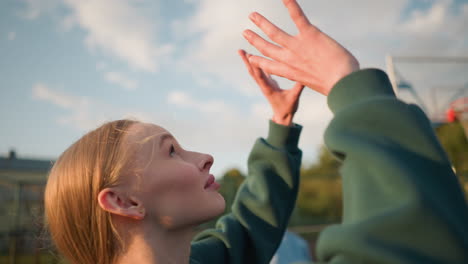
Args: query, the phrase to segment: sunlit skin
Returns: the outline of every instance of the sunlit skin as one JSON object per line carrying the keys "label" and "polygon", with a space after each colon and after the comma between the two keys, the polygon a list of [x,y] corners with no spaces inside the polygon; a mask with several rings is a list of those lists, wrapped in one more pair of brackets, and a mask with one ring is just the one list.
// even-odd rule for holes
{"label": "sunlit skin", "polygon": [[194,227],[219,215],[224,211],[225,205],[224,198],[218,193],[219,185],[209,171],[214,161],[211,155],[185,150],[173,136],[165,129],[156,125],[143,123],[137,123],[130,127],[123,143],[125,147],[134,149],[135,160],[128,172],[123,178],[122,184],[113,188],[104,189],[98,197],[101,207],[108,211],[113,213],[113,221],[128,247],[119,258],[120,264],[129,262],[136,263],[187,263],[192,235]]}
{"label": "sunlit skin", "polygon": [[215,182],[211,182],[215,177],[209,172],[214,160],[211,155],[185,150],[174,137],[164,128],[151,124],[136,124],[129,128],[129,134],[125,141],[130,146],[136,147],[136,169],[134,175],[129,175],[136,196],[141,201],[146,213],[144,219],[154,223],[158,223],[163,227],[169,230],[195,226],[221,214],[224,210],[224,198],[217,192],[219,185]]}
{"label": "sunlit skin", "polygon": [[254,12],[249,15],[250,20],[264,32],[272,42],[266,40],[252,30],[245,30],[243,33],[244,38],[261,53],[268,58],[257,56],[250,56],[249,60],[251,64],[262,69],[266,72],[298,82],[322,94],[327,96],[337,81],[360,68],[358,60],[345,48],[329,36],[312,24],[311,24],[296,0],[282,0],[289,12],[290,16],[296,27],[299,33],[294,36],[287,33],[259,13]]}

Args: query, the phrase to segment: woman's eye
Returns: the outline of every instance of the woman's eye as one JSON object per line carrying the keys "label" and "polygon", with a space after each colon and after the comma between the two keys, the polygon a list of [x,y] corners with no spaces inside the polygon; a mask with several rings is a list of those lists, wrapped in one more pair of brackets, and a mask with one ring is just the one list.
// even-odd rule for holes
{"label": "woman's eye", "polygon": [[174,156],[176,154],[175,149],[173,145],[171,145],[169,154],[170,156]]}

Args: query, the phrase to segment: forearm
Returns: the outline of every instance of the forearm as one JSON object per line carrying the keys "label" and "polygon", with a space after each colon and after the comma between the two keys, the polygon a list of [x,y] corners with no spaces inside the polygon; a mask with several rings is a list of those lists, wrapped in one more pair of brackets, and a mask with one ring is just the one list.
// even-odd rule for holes
{"label": "forearm", "polygon": [[[237,263],[241,264],[252,263],[269,263],[281,240],[285,230],[297,196],[301,158],[301,152],[297,146],[301,127],[296,125],[288,127],[279,125],[271,122],[269,136],[265,139],[258,139],[249,157],[248,165],[249,175],[239,190],[232,208],[232,213],[223,217],[219,220],[215,229],[206,231],[197,237],[193,249],[193,257],[202,260],[206,263]],[[212,248],[216,247],[224,249],[216,252],[202,253],[210,250],[210,243]]]}
{"label": "forearm", "polygon": [[344,199],[344,210],[343,223],[326,229],[320,236],[317,250],[319,261],[334,263],[459,263],[468,262],[467,247],[468,230],[465,225],[468,221],[467,207],[461,190],[447,158],[436,138],[429,122],[423,112],[416,106],[406,104],[396,99],[386,76],[383,72],[375,70],[364,70],[345,77],[334,87],[329,96],[329,105],[335,116],[326,131],[325,140],[328,147],[343,160],[342,170]]}

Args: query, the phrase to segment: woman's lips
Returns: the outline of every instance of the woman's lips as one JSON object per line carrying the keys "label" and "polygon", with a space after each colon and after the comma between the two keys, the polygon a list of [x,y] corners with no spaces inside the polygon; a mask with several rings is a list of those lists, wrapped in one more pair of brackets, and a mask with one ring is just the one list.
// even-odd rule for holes
{"label": "woman's lips", "polygon": [[221,187],[220,186],[215,180],[214,176],[210,174],[207,181],[206,180],[206,185],[205,183],[204,189],[213,190],[217,190]]}

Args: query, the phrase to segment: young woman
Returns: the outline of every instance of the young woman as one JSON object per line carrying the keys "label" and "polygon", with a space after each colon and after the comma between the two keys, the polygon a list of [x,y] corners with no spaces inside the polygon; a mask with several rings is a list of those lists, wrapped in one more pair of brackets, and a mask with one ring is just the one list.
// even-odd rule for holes
{"label": "young woman", "polygon": [[409,105],[397,100],[386,74],[378,69],[359,70],[359,63],[347,50],[310,23],[295,0],[283,0],[299,32],[296,36],[289,35],[258,13],[251,14],[250,18],[273,42],[267,41],[249,29],[244,32],[245,38],[266,57],[249,56],[249,63],[270,73],[302,83],[316,91],[328,96],[328,105],[335,116],[325,132],[325,143],[336,156],[343,161],[342,170],[344,201],[343,223],[328,228],[320,235],[316,251],[318,262],[337,263],[468,263],[468,208],[462,191],[447,156],[439,144],[429,121],[423,112],[416,105]]}
{"label": "young woman", "polygon": [[[297,146],[300,127],[291,123],[303,84],[329,97],[328,103],[335,116],[325,134],[326,145],[343,161],[344,223],[326,229],[320,236],[317,251],[318,261],[330,263],[468,263],[468,208],[447,157],[438,143],[428,120],[420,109],[397,100],[385,73],[376,69],[360,70],[357,60],[343,47],[309,23],[296,1],[283,0],[299,30],[297,37],[289,35],[257,13],[252,13],[251,18],[275,44],[265,40],[250,30],[243,32],[246,39],[266,57],[252,56],[241,50],[240,55],[272,106],[274,113],[268,138],[257,140],[249,158],[249,177],[240,189],[231,214],[223,217],[215,229],[204,232],[190,244],[191,231],[194,226],[221,213],[224,205],[209,170],[213,161],[211,156],[184,150],[166,130],[158,126],[125,120],[109,123],[89,133],[65,151],[54,166],[47,185],[45,201],[47,218],[52,236],[59,250],[73,263],[268,263],[280,242],[295,200],[301,153]],[[280,90],[266,73],[282,76],[298,82],[292,90]]]}
{"label": "young woman", "polygon": [[217,223],[216,229],[203,232],[191,243],[194,227],[217,216],[224,211],[224,199],[217,191],[219,187],[210,173],[213,157],[184,149],[170,132],[159,126],[130,120],[120,120],[107,123],[85,135],[66,150],[59,158],[50,172],[45,193],[45,203],[46,217],[51,236],[59,252],[71,263],[101,264],[120,263],[220,263],[255,264],[268,263],[279,245],[295,202],[298,187],[301,153],[297,146],[301,127],[291,123],[304,85],[296,84],[292,90],[281,90],[272,79],[256,67],[251,67],[246,59],[246,54],[240,52],[248,68],[272,106],[273,114],[268,137],[256,141],[248,161],[249,176],[240,188],[232,209],[233,213],[225,216]]}

